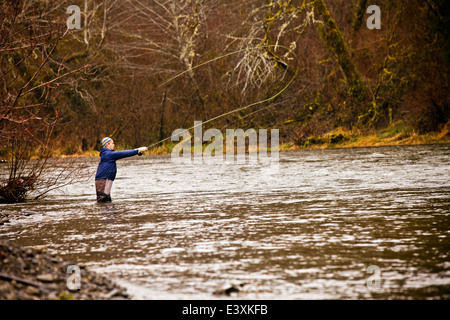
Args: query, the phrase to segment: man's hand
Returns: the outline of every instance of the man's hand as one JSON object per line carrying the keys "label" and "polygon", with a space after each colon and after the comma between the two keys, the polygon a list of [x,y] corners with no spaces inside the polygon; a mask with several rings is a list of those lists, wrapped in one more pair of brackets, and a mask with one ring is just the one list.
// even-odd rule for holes
{"label": "man's hand", "polygon": [[147,147],[141,147],[139,148],[138,149],[138,153],[143,153],[149,150],[148,149]]}

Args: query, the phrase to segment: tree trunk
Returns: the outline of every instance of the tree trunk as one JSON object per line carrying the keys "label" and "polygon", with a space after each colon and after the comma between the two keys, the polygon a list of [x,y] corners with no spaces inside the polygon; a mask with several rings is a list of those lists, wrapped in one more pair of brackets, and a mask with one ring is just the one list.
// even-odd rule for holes
{"label": "tree trunk", "polygon": [[166,91],[164,91],[163,97],[161,105],[160,121],[159,136],[160,141],[161,141],[165,138],[164,135],[164,111],[166,104]]}
{"label": "tree trunk", "polygon": [[344,40],[343,35],[339,29],[327,8],[322,0],[314,0],[313,4],[315,9],[322,17],[324,21],[324,24],[319,24],[319,32],[321,37],[324,41],[329,49],[333,52],[347,80],[350,95],[355,96],[363,96],[365,91],[365,86],[356,67],[353,62],[347,45]]}
{"label": "tree trunk", "polygon": [[367,0],[358,0],[358,2],[355,9],[354,19],[352,25],[353,30],[356,31],[359,29],[362,24],[362,21],[364,16],[367,3]]}

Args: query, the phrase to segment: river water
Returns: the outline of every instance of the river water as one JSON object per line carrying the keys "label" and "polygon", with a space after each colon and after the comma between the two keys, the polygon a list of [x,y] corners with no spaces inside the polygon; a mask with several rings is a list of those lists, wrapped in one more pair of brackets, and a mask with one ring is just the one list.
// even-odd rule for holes
{"label": "river water", "polygon": [[[219,299],[228,297],[215,295],[214,291],[235,286],[243,290],[232,295],[232,299],[405,299],[450,298],[450,144],[435,145],[295,151],[279,153],[279,167],[260,164],[234,164],[224,167],[174,164],[169,157],[135,157],[118,161],[118,174],[112,190],[113,203],[96,204],[93,178],[49,195],[42,200],[10,205],[0,205],[0,211],[31,211],[35,213],[0,227],[1,237],[26,246],[45,245],[53,252],[72,262],[108,276],[127,288],[134,299]],[[92,158],[89,163],[94,171],[99,160]]]}

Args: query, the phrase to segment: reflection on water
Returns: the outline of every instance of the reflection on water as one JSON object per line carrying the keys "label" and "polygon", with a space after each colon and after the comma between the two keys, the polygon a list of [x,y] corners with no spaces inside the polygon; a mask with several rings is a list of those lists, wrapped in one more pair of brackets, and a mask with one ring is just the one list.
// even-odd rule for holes
{"label": "reflection on water", "polygon": [[[318,150],[280,153],[279,171],[264,165],[228,165],[225,169],[212,166],[183,166],[173,164],[168,157],[138,157],[118,162],[118,177],[114,184],[111,204],[95,204],[94,181],[72,186],[63,193],[53,193],[43,200],[13,205],[1,205],[0,209],[8,211],[27,210],[39,213],[1,227],[1,238],[12,240],[27,246],[44,245],[69,260],[110,276],[126,287],[135,298],[158,299],[217,299],[213,291],[246,282],[245,291],[231,297],[239,299],[291,299],[450,298],[449,221],[450,213],[450,145],[432,145],[332,150]],[[371,286],[369,265],[380,269],[380,289]]]}

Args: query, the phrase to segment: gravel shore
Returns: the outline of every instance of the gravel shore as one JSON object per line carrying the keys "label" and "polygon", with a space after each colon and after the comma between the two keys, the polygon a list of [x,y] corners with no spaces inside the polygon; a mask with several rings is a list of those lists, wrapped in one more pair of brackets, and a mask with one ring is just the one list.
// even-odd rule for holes
{"label": "gravel shore", "polygon": [[[119,286],[110,280],[85,268],[80,266],[79,283],[75,278],[75,274],[67,273],[68,267],[71,263],[48,252],[45,246],[23,248],[14,244],[9,241],[0,241],[0,300],[64,300],[68,299],[77,300],[119,300],[129,299],[125,289]],[[79,289],[74,288],[76,284],[79,284]],[[76,282],[69,282],[74,279]]]}

